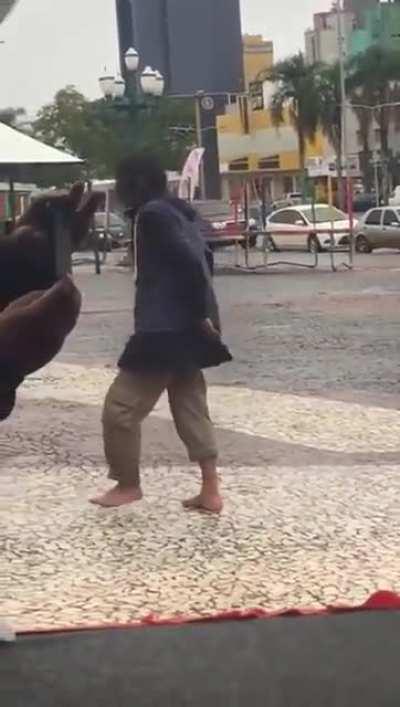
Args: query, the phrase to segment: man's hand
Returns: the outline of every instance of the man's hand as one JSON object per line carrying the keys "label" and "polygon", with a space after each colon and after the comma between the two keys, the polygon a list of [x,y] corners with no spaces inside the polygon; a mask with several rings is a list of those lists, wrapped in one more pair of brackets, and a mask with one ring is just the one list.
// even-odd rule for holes
{"label": "man's hand", "polygon": [[208,318],[201,321],[200,326],[201,330],[207,337],[215,339],[220,339],[221,335],[220,333],[215,327],[211,319]]}

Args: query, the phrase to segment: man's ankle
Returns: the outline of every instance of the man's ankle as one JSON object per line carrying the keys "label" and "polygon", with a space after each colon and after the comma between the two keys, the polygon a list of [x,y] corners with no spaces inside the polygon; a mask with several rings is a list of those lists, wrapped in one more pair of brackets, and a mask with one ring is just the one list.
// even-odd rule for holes
{"label": "man's ankle", "polygon": [[129,481],[121,481],[117,483],[117,489],[123,492],[130,491],[136,491],[140,492],[141,490],[141,486],[140,482]]}

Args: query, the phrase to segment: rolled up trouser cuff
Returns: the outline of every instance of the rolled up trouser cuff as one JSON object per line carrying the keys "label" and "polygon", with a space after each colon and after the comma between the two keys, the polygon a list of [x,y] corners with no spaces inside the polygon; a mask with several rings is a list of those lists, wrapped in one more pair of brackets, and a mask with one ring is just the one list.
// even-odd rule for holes
{"label": "rolled up trouser cuff", "polygon": [[120,467],[117,472],[111,465],[109,470],[108,479],[118,482],[122,486],[126,486],[133,487],[131,486],[139,487],[141,482],[139,466],[137,466],[129,469],[129,471]]}
{"label": "rolled up trouser cuff", "polygon": [[209,460],[214,459],[218,459],[219,454],[217,448],[211,448],[207,449],[197,450],[189,450],[189,460],[193,463],[200,463]]}

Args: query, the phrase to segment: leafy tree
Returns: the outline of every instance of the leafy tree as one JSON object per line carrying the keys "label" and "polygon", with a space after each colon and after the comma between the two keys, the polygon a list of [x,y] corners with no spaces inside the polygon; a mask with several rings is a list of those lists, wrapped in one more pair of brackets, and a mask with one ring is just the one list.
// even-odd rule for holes
{"label": "leafy tree", "polygon": [[[129,100],[111,101],[89,101],[71,85],[58,92],[53,103],[43,107],[39,112],[33,127],[34,135],[46,143],[75,154],[86,161],[83,171],[87,178],[111,178],[120,159],[133,151],[147,149],[158,152],[167,169],[180,169],[192,139],[190,130],[194,125],[194,107],[191,102],[164,98],[143,105],[133,94]],[[181,139],[177,139],[173,127],[183,125],[190,127],[188,133]]]}
{"label": "leafy tree", "polygon": [[26,112],[24,108],[20,107],[16,108],[8,107],[0,110],[0,122],[5,124],[11,127],[17,127],[21,120],[26,116]]}

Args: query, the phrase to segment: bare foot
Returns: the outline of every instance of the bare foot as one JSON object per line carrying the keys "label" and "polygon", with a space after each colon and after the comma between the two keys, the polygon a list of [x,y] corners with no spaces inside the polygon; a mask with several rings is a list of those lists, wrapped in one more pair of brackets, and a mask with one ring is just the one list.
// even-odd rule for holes
{"label": "bare foot", "polygon": [[104,508],[115,508],[130,504],[142,500],[143,496],[142,489],[135,487],[122,487],[118,485],[104,494],[96,498],[89,500],[92,504],[100,506]]}
{"label": "bare foot", "polygon": [[221,497],[218,493],[211,494],[205,493],[201,493],[200,495],[188,500],[183,502],[184,508],[188,510],[194,510],[202,512],[207,512],[216,514],[220,514],[223,509],[223,501]]}

